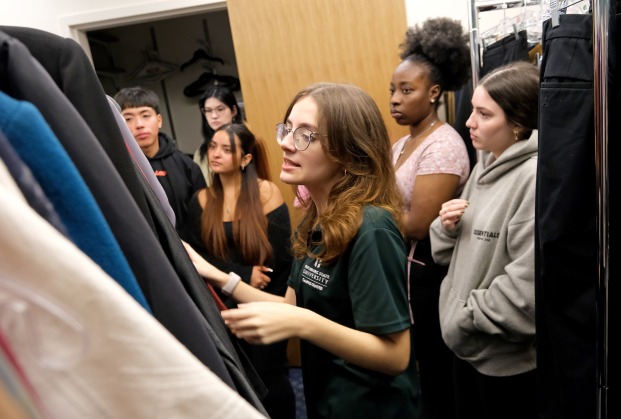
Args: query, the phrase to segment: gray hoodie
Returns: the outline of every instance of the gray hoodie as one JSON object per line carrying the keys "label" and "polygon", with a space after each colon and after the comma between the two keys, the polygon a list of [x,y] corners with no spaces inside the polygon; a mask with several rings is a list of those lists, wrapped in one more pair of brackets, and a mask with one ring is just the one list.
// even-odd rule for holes
{"label": "gray hoodie", "polygon": [[455,230],[448,232],[443,229],[439,216],[431,225],[430,230],[433,258],[439,264],[450,264],[448,272],[442,284],[439,304],[440,318],[443,339],[458,357],[467,361],[482,374],[493,376],[506,376],[519,374],[536,369],[535,325],[535,274],[534,263],[536,170],[538,143],[536,130],[530,139],[516,143],[503,152],[497,160],[491,153],[486,153],[474,168],[461,197],[470,202]]}

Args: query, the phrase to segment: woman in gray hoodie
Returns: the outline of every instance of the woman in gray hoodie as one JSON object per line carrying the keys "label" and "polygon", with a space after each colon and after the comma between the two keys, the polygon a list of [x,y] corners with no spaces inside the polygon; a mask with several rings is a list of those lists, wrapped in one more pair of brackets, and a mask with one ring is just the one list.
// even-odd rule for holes
{"label": "woman in gray hoodie", "polygon": [[535,241],[535,197],[538,142],[536,132],[538,118],[539,70],[529,62],[516,62],[496,69],[481,80],[472,97],[473,112],[466,123],[474,146],[479,152],[479,158],[460,198],[445,203],[430,228],[433,259],[450,267],[441,287],[439,306],[442,335],[446,344],[455,353],[454,370],[458,418],[532,418],[536,417],[535,277],[534,257]]}

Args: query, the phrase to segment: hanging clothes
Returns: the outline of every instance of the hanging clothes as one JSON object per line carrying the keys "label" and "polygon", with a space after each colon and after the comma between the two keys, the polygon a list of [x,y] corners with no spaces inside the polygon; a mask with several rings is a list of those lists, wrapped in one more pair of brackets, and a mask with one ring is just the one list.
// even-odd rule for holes
{"label": "hanging clothes", "polygon": [[[606,266],[610,280],[609,282],[600,281],[599,302],[606,300],[608,304],[598,304],[599,313],[606,316],[607,335],[604,335],[601,326],[599,336],[600,350],[608,353],[606,374],[607,380],[606,408],[610,419],[621,417],[621,359],[618,355],[621,347],[618,339],[608,339],[609,333],[615,333],[621,324],[621,308],[618,302],[621,295],[621,289],[614,278],[615,269],[610,270],[610,264]],[[618,50],[621,45],[621,14],[621,1],[616,0],[617,7],[610,10],[613,16],[610,21],[608,39],[609,78],[610,82],[608,94],[608,109],[607,120],[609,125],[608,138],[608,156],[619,156],[619,138],[621,138],[621,124],[618,117],[621,113],[621,84],[619,78],[619,54]],[[606,228],[610,231],[618,231],[612,226],[617,224],[616,211],[616,204],[609,198],[607,203],[609,211]],[[618,247],[615,236],[608,234],[609,260],[614,261],[617,255]],[[619,166],[609,159],[608,173],[608,179],[619,179]],[[609,185],[609,197],[617,196],[617,182],[610,180]],[[605,324],[600,320],[599,325]],[[606,338],[606,344],[603,343]]]}
{"label": "hanging clothes", "polygon": [[[515,25],[510,25],[504,17],[492,33],[494,37],[501,36],[497,41],[485,46],[478,35],[471,39],[471,49],[477,52],[473,55],[479,60],[473,70],[473,80],[480,80],[483,76],[499,66],[522,60],[530,61],[529,52],[529,37],[533,38],[532,34],[539,32],[532,24],[523,21]],[[477,153],[472,144],[469,133],[469,129],[464,125],[472,112],[471,98],[474,90],[472,84],[466,84],[460,91],[456,92],[456,106],[455,119],[453,125],[465,142],[469,155],[471,169],[477,163]],[[490,10],[496,10],[496,6],[501,6],[502,2],[479,5],[474,1],[469,1],[470,7],[478,9],[478,13]],[[478,30],[471,32],[478,34],[480,29],[478,20],[473,23],[473,28]],[[524,25],[525,29],[517,30],[520,24]],[[512,29],[507,33],[506,28]],[[479,50],[483,50],[480,57]],[[479,36],[484,37],[485,33]]]}
{"label": "hanging clothes", "polygon": [[115,121],[120,130],[131,157],[136,165],[140,173],[145,179],[155,194],[172,225],[176,225],[176,216],[169,202],[165,192],[160,182],[158,181],[148,160],[140,148],[136,140],[133,136],[122,115],[120,107],[116,101],[107,95],[108,102],[114,115]]}
{"label": "hanging clothes", "polygon": [[536,250],[537,364],[540,418],[581,419],[595,417],[596,407],[596,292],[598,259],[597,216],[595,181],[594,112],[592,30],[592,15],[560,15],[560,26],[554,27],[549,19],[543,23],[543,59],[541,64],[539,129],[540,135],[537,179],[536,228]]}
{"label": "hanging clothes", "polygon": [[28,203],[40,216],[48,221],[53,227],[63,235],[68,236],[67,230],[60,217],[38,182],[33,175],[31,170],[18,155],[0,128],[0,159],[4,162],[12,177],[24,196]]}
{"label": "hanging clothes", "polygon": [[[529,61],[529,54],[527,40],[527,34],[524,29],[516,34],[511,34],[485,48],[482,55],[482,64],[479,63],[479,72],[481,78],[492,70],[500,66],[516,61],[522,60]],[[477,160],[476,151],[473,146],[470,137],[469,130],[465,125],[472,112],[471,100],[473,92],[473,85],[470,83],[464,86],[458,93],[456,104],[456,115],[454,123],[454,127],[463,139],[469,154],[471,169],[476,164]]]}
{"label": "hanging clothes", "polygon": [[129,156],[121,146],[123,142],[120,132],[114,128],[114,119],[111,113],[105,111],[106,101],[105,93],[91,63],[79,44],[71,39],[60,37],[47,32],[31,28],[0,25],[0,30],[12,37],[19,39],[28,49],[30,53],[45,69],[86,122],[116,169],[144,217],[153,229],[153,226],[145,199],[137,178],[137,173]]}
{"label": "hanging clothes", "polygon": [[[235,389],[259,411],[265,413],[260,398],[264,389],[254,370],[247,368],[236,352],[212,296],[190,260],[180,240],[157,198],[143,176],[139,176],[130,158],[104,93],[91,66],[82,65],[87,59],[83,51],[75,41],[29,28],[7,28],[30,42],[42,55],[35,59],[22,42],[0,30],[0,43],[2,50],[0,57],[0,89],[17,99],[29,101],[38,108],[74,163],[94,197],[129,263],[156,319],[163,325],[201,361],[231,387]],[[132,195],[108,155],[122,156],[131,164],[123,170],[136,176],[129,186],[136,189]],[[70,96],[81,106],[94,108],[80,112],[94,118],[94,124],[102,129],[102,137],[96,137],[69,100]],[[97,80],[78,91],[69,85],[74,81],[83,78]],[[141,196],[146,205],[147,220],[133,198],[133,194]],[[52,79],[38,60],[42,61],[58,79]],[[75,94],[67,96],[59,90],[58,85]],[[119,140],[112,143],[106,133],[117,135]],[[108,154],[99,142],[106,144]]]}
{"label": "hanging clothes", "polygon": [[526,29],[513,34],[507,35],[502,39],[485,48],[482,55],[482,62],[480,74],[481,79],[492,70],[505,64],[517,61],[530,61]]}
{"label": "hanging clothes", "polygon": [[65,419],[98,418],[127,418],[148,419],[159,417],[186,419],[203,418],[263,418],[261,414],[201,363],[97,265],[28,206],[9,177],[3,174],[8,172],[0,162],[0,240],[0,299],[3,309],[0,315],[3,324],[10,323],[13,327],[4,329],[19,363],[39,396],[45,410],[41,417],[56,417]]}
{"label": "hanging clothes", "polygon": [[151,310],[131,270],[127,261],[92,195],[69,157],[37,109],[30,102],[18,101],[0,91],[0,128],[21,158],[31,170],[60,216],[71,240],[113,278],[147,310]]}

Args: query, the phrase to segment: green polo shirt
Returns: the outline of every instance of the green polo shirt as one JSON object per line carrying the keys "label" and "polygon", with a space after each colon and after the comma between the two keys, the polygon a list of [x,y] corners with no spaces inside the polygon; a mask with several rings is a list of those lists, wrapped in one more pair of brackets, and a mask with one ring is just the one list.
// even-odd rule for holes
{"label": "green polo shirt", "polygon": [[[346,251],[339,259],[329,265],[312,258],[295,260],[288,285],[295,289],[297,304],[345,326],[378,335],[398,332],[410,327],[406,277],[406,249],[404,241],[392,216],[386,210],[373,206],[364,207],[362,225]],[[414,370],[409,370],[397,376],[390,376],[354,365],[308,342],[301,341],[301,353],[305,395],[309,419],[320,418],[417,418],[417,403],[418,381]],[[313,239],[321,239],[321,233],[320,228],[313,233]]]}

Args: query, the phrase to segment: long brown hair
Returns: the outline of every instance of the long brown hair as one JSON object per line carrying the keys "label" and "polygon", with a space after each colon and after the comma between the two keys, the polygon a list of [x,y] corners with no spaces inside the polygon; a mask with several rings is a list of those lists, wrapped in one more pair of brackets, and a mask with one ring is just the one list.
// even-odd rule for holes
{"label": "long brown hair", "polygon": [[[240,251],[244,264],[266,264],[273,254],[273,250],[269,241],[267,232],[268,220],[263,211],[263,205],[260,198],[259,180],[271,180],[266,151],[263,141],[255,136],[244,124],[228,124],[219,128],[216,132],[223,131],[228,134],[234,162],[240,169],[241,187],[233,218],[233,234],[236,245]],[[208,198],[201,216],[201,237],[208,252],[219,259],[228,260],[229,256],[227,241],[222,220],[223,212],[224,192],[219,174],[214,174],[212,185],[207,190]],[[252,158],[249,164],[242,170],[237,154],[236,136],[241,142],[242,155],[251,154]],[[208,145],[213,140],[209,138]]]}
{"label": "long brown hair", "polygon": [[[300,258],[307,256],[320,259],[325,263],[330,263],[343,254],[358,231],[362,221],[364,205],[373,205],[386,209],[400,226],[401,196],[396,184],[394,169],[391,160],[391,142],[381,114],[376,104],[368,94],[358,87],[349,84],[317,83],[302,90],[293,99],[283,119],[287,120],[295,104],[303,98],[311,97],[316,101],[318,112],[317,121],[322,133],[326,134],[318,137],[327,158],[340,165],[343,169],[344,176],[337,182],[329,193],[327,207],[320,216],[315,204],[311,201],[300,222],[294,236],[292,250],[295,257]],[[320,255],[313,255],[308,246],[319,243],[310,243],[310,233],[320,224],[322,232]]]}

